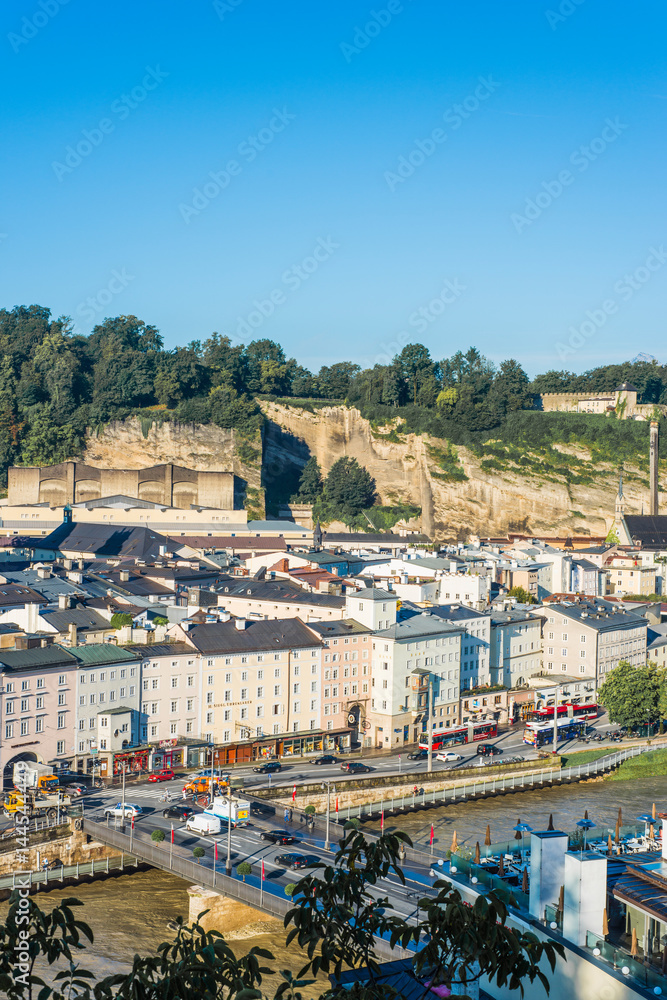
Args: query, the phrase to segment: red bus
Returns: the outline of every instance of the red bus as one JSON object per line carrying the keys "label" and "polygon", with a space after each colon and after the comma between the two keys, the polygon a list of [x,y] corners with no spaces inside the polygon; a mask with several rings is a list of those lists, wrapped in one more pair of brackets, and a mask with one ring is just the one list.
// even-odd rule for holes
{"label": "red bus", "polygon": [[[474,723],[470,726],[464,726],[447,729],[437,733],[433,732],[432,741],[432,749],[434,753],[439,752],[442,748],[458,744],[464,744],[469,742],[469,729],[472,729],[472,742],[485,740],[497,736],[497,721],[492,721]],[[428,738],[423,734],[419,745],[420,749],[428,749]]]}
{"label": "red bus", "polygon": [[[566,703],[558,706],[557,713],[558,717],[570,717],[575,719],[590,720],[595,720],[598,715],[598,705],[595,703]],[[530,717],[532,721],[546,721],[553,720],[554,710],[554,706],[549,706],[533,711]]]}

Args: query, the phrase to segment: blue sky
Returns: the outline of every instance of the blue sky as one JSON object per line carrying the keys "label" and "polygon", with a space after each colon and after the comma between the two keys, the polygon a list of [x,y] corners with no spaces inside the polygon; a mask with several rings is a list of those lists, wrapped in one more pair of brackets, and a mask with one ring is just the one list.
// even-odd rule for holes
{"label": "blue sky", "polygon": [[647,352],[666,362],[664,296],[667,268],[663,162],[667,89],[664,62],[665,8],[658,0],[642,0],[632,8],[615,0],[470,0],[466,4],[434,0],[336,0],[335,5],[302,0],[134,0],[6,0],[0,11],[0,76],[4,98],[0,271],[1,305],[39,303],[73,319],[84,334],[107,315],[134,313],[159,328],[168,347],[207,337],[213,330],[243,339],[271,337],[311,369],[344,358],[371,365],[410,341],[422,341],[437,360],[473,344],[494,360],[515,355],[531,374],[554,367],[579,371]]}

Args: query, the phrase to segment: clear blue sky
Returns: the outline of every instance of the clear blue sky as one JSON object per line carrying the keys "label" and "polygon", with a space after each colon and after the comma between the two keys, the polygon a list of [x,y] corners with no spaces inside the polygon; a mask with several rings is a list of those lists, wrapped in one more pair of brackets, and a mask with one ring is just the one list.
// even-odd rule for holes
{"label": "clear blue sky", "polygon": [[[252,317],[256,337],[271,337],[310,368],[346,358],[367,365],[411,339],[425,343],[437,360],[472,344],[495,360],[515,355],[531,374],[553,367],[579,370],[649,352],[664,362],[666,259],[652,258],[653,270],[642,270],[646,258],[667,239],[664,167],[667,100],[664,54],[667,13],[661,0],[642,0],[632,8],[618,0],[470,0],[464,4],[437,0],[338,0],[334,3],[266,0],[5,0],[0,11],[1,81],[4,100],[0,258],[1,305],[39,303],[73,318],[85,334],[105,316],[132,312],[159,328],[168,347],[205,337],[215,330],[233,335],[259,302],[275,297],[272,315]],[[587,337],[571,334],[587,320],[587,310],[597,316],[600,330]],[[224,190],[208,176],[223,171],[234,160]],[[448,279],[456,290],[430,308]],[[622,283],[639,268],[634,289]]]}

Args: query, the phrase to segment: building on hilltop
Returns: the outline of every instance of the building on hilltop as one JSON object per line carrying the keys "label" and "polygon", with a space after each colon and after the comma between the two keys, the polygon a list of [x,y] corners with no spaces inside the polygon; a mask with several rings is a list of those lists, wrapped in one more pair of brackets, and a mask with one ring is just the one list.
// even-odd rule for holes
{"label": "building on hilltop", "polygon": [[562,412],[606,415],[613,412],[618,418],[644,421],[649,420],[658,412],[663,414],[667,413],[667,406],[651,403],[641,404],[637,402],[638,390],[635,386],[627,382],[623,382],[615,390],[601,393],[569,392],[541,394],[538,398],[538,408],[545,412]]}

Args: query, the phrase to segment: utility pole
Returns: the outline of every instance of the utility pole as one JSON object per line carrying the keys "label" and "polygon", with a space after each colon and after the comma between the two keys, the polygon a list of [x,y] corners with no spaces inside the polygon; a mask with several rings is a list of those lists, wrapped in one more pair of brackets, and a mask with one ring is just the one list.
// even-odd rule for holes
{"label": "utility pole", "polygon": [[432,673],[428,674],[428,691],[427,714],[428,750],[428,754],[427,769],[429,773],[432,771],[433,757],[433,749],[432,745],[433,727],[432,717],[433,707],[433,682]]}
{"label": "utility pole", "polygon": [[232,872],[231,855],[231,828],[232,798],[231,775],[228,785],[228,817],[227,840],[226,874],[227,876],[231,877]]}
{"label": "utility pole", "polygon": [[124,832],[125,824],[125,791],[126,769],[126,765],[123,761],[122,778],[122,788],[121,817],[121,826],[122,832]]}
{"label": "utility pole", "polygon": [[557,753],[558,733],[558,685],[556,685],[554,699],[554,709],[553,732],[553,753]]}
{"label": "utility pole", "polygon": [[325,842],[324,846],[326,851],[330,849],[330,795],[331,785],[329,781],[326,782],[327,792],[327,799],[326,822],[326,829]]}

